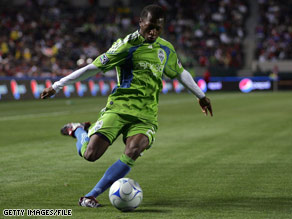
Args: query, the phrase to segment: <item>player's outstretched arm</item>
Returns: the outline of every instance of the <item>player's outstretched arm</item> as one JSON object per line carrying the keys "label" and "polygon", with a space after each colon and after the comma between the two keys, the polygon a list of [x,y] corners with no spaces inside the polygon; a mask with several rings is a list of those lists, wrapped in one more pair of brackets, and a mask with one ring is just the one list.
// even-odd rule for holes
{"label": "player's outstretched arm", "polygon": [[58,81],[55,82],[52,86],[53,87],[45,88],[41,94],[41,99],[45,99],[55,94],[65,86],[80,81],[84,80],[96,74],[100,71],[94,64],[90,64],[73,72],[67,76]]}
{"label": "player's outstretched arm", "polygon": [[210,100],[205,95],[198,86],[189,72],[185,70],[183,70],[183,72],[177,76],[177,79],[190,91],[199,99],[199,103],[202,109],[202,112],[206,114],[204,115],[208,115],[208,111],[212,117],[213,115],[212,108]]}

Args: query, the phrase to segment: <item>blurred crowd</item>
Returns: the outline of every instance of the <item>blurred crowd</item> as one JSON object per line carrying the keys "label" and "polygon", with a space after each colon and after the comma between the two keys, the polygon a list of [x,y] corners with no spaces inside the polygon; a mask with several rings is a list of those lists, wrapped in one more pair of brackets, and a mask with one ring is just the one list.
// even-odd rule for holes
{"label": "blurred crowd", "polygon": [[16,7],[1,7],[0,12],[0,20],[1,24],[0,33],[0,42],[1,50],[0,59],[1,65],[0,74],[11,76],[60,76],[68,74],[78,67],[90,62],[109,46],[117,38],[117,34],[121,25],[125,25],[121,16],[116,15],[115,9],[103,9],[93,6],[88,8],[82,9],[74,7],[64,1],[50,1],[43,5],[41,1],[28,0],[24,6]]}
{"label": "blurred crowd", "polygon": [[[77,8],[70,5],[67,1],[59,0],[44,1],[40,0],[27,0],[25,5],[17,6],[0,5],[0,76],[63,76],[82,66],[92,62],[98,55],[106,51],[116,39],[136,30],[139,22],[139,14],[133,9],[132,0],[129,5],[123,5],[121,1],[108,8],[102,8],[94,1],[89,1],[91,5],[85,8]],[[167,22],[163,36],[165,38],[174,44],[182,62],[187,69],[192,69],[196,66],[218,66],[242,68],[244,58],[242,43],[245,36],[244,24],[249,12],[247,0],[161,0],[147,2],[147,4],[154,2],[160,4],[167,12]],[[145,5],[146,1],[134,1],[135,5],[141,5],[140,9]],[[284,30],[283,39],[287,38]],[[275,33],[279,32],[275,26]],[[272,9],[270,13],[275,13]],[[265,38],[270,37],[265,34]],[[281,26],[276,25],[282,30]]]}
{"label": "blurred crowd", "polygon": [[260,15],[259,22],[256,29],[257,40],[256,57],[258,61],[263,62],[268,60],[272,61],[277,60],[283,60],[292,59],[292,6],[291,8],[292,0],[258,0],[259,6],[259,13]]}
{"label": "blurred crowd", "polygon": [[246,19],[248,15],[248,5],[246,0],[202,0],[190,1],[171,1],[174,7],[170,7],[168,15],[171,16],[168,23],[167,30],[167,35],[170,39],[171,42],[175,42],[178,46],[178,52],[185,66],[190,67],[195,65],[204,66],[219,66],[240,68],[243,64],[243,52],[242,43],[245,36],[245,32],[244,27]]}

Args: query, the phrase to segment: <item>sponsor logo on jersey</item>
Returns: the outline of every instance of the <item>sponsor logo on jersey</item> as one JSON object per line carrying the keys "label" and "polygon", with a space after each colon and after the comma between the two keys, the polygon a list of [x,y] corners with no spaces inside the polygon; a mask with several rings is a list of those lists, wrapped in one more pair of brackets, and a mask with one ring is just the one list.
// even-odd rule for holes
{"label": "sponsor logo on jersey", "polygon": [[142,61],[138,62],[138,64],[141,69],[150,69],[154,76],[157,77],[162,74],[164,66],[165,65],[161,65],[156,63],[152,63],[146,61]]}
{"label": "sponsor logo on jersey", "polygon": [[101,64],[105,65],[106,64],[110,61],[109,60],[107,56],[105,55],[107,54],[102,54],[104,55],[101,55],[99,59],[100,59]]}
{"label": "sponsor logo on jersey", "polygon": [[162,49],[159,49],[158,52],[158,57],[161,63],[162,65],[165,58],[165,55]]}

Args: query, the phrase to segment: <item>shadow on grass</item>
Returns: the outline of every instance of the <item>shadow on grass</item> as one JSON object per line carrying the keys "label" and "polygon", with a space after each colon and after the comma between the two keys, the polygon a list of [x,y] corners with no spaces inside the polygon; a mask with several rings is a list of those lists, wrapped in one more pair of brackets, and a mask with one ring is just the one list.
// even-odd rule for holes
{"label": "shadow on grass", "polygon": [[212,209],[213,210],[219,210],[243,209],[257,211],[275,211],[288,212],[292,213],[292,197],[233,197],[231,198],[219,198],[183,200],[173,200],[169,199],[165,200],[157,200],[153,203],[147,203],[148,206],[164,207],[179,208],[188,208],[204,210]]}

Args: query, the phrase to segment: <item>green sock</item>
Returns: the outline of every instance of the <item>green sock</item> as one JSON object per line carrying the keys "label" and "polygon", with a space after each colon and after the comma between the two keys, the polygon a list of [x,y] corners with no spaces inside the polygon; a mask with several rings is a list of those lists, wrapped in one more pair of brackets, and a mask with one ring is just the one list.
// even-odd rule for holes
{"label": "green sock", "polygon": [[131,167],[135,166],[134,165],[134,163],[135,161],[126,155],[124,153],[120,158],[121,161],[126,164],[130,166]]}

